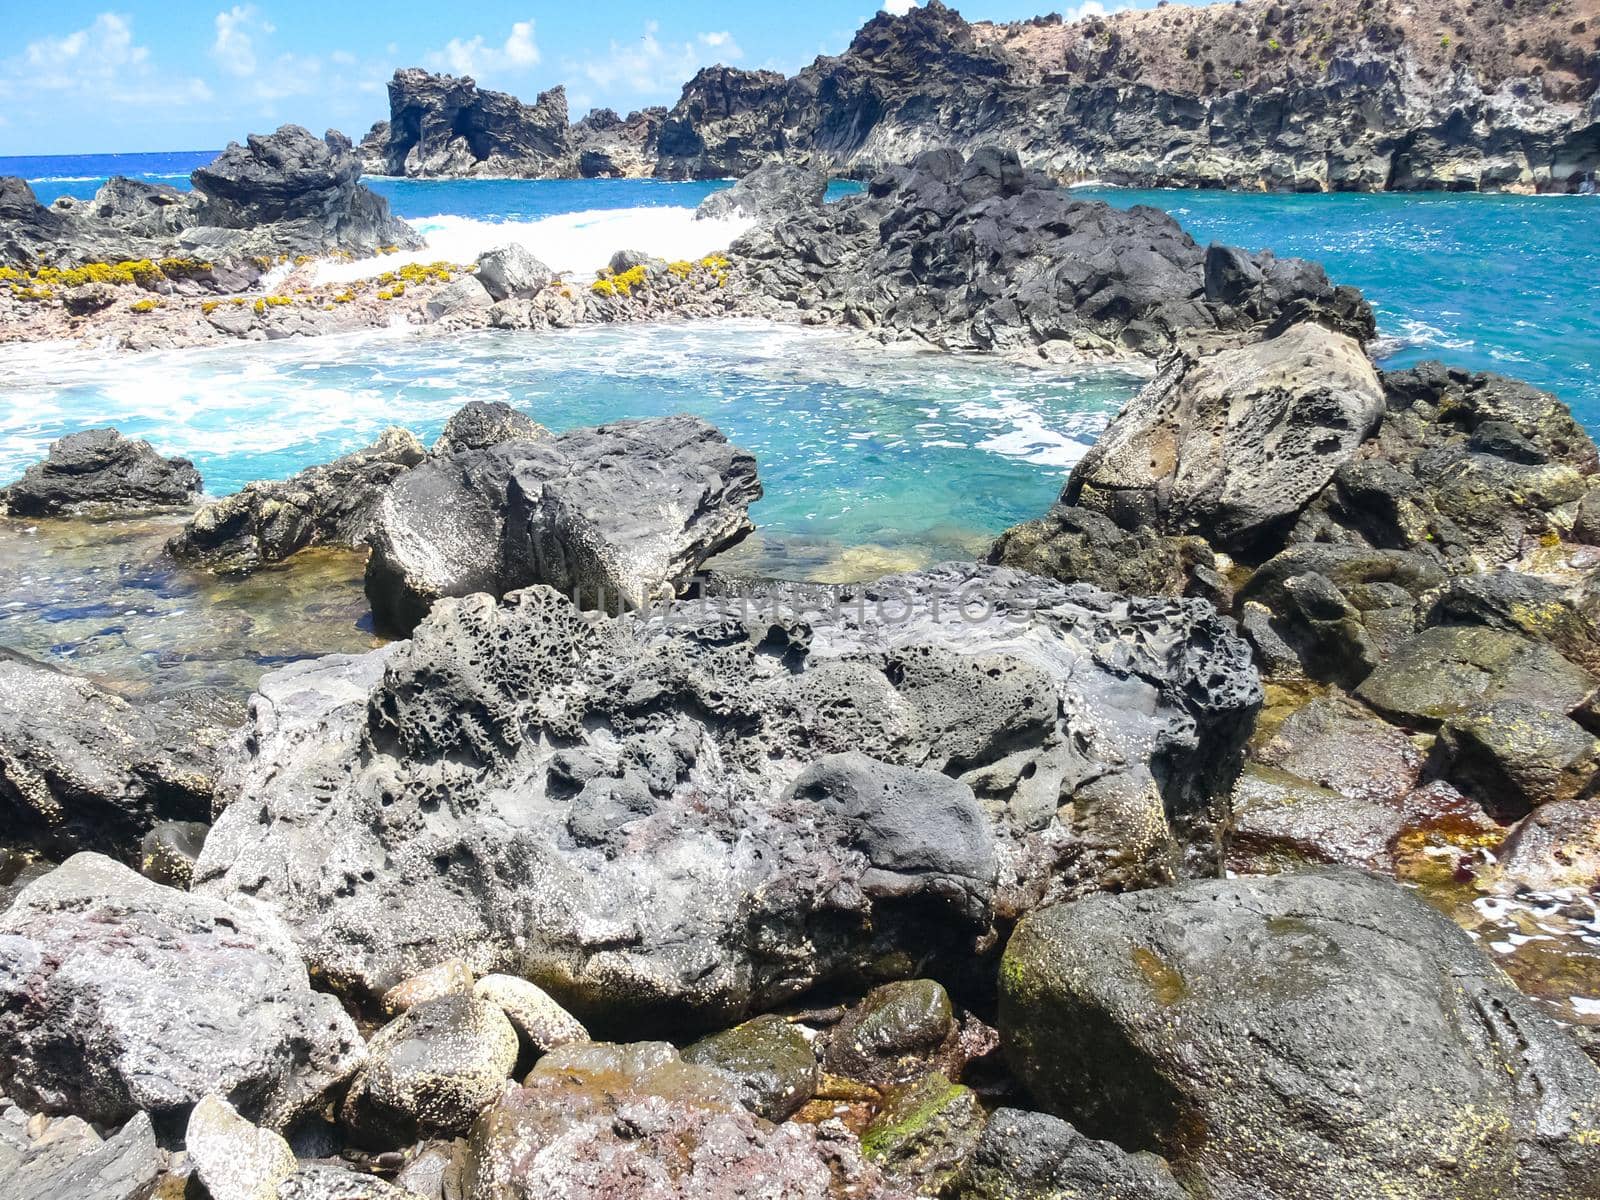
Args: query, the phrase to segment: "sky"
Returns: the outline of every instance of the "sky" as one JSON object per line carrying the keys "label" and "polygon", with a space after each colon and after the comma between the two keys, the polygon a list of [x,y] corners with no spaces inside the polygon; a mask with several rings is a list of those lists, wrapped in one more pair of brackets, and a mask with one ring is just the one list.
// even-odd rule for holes
{"label": "sky", "polygon": [[[626,111],[675,101],[682,85],[698,68],[716,63],[793,72],[820,54],[837,54],[879,6],[903,13],[914,0],[673,0],[563,0],[486,0],[462,5],[429,0],[251,0],[244,3],[192,0],[0,0],[0,156],[219,149],[229,141],[292,121],[319,132],[336,127],[357,139],[388,112],[385,84],[397,67],[416,66],[474,76],[480,84],[529,98],[558,82],[566,84],[574,120],[595,105]],[[968,19],[1011,20],[1037,15],[1051,0],[971,0],[954,4]],[[1081,0],[1066,16],[1155,3],[1151,0]]]}

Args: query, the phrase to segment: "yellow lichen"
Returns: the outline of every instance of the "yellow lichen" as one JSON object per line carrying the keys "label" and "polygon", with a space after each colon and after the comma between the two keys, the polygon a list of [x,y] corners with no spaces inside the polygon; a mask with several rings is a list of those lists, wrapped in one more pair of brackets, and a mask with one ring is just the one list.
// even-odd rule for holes
{"label": "yellow lichen", "polygon": [[208,300],[202,302],[200,307],[203,314],[209,315],[215,311],[220,305],[220,301],[214,300]]}
{"label": "yellow lichen", "polygon": [[157,309],[160,305],[158,301],[153,298],[147,298],[134,302],[129,306],[130,310],[136,313],[149,313]]}

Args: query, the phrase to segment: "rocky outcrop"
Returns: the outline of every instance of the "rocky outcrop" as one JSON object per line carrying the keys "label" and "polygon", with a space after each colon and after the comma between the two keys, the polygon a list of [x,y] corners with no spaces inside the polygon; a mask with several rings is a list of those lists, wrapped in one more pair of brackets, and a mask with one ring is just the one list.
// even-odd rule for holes
{"label": "rocky outcrop", "polygon": [[396,426],[384,431],[372,445],[328,463],[312,466],[283,481],[252,482],[233,494],[204,507],[168,542],[168,551],[180,560],[222,573],[242,573],[285,559],[301,549],[317,545],[359,547],[370,528],[375,507],[384,489],[398,477],[424,460],[427,454],[414,435]]}
{"label": "rocky outcrop", "polygon": [[133,862],[138,860],[141,838],[161,821],[209,821],[216,766],[216,748],[228,733],[198,708],[186,706],[182,697],[160,705],[132,703],[82,679],[0,650],[0,808],[9,844],[29,844],[57,855],[90,848]]}
{"label": "rocky outcrop", "polygon": [[188,505],[203,487],[200,474],[188,458],[163,458],[146,441],[127,439],[112,427],[71,434],[51,442],[46,459],[27,468],[23,478],[0,490],[0,503],[13,516],[49,516],[93,511],[98,513],[125,512]]}
{"label": "rocky outcrop", "polygon": [[1091,1136],[1114,1137],[1125,1148],[1160,1152],[1192,1191],[1219,1198],[1294,1197],[1313,1179],[1335,1179],[1352,1200],[1394,1195],[1446,1198],[1579,1196],[1600,1176],[1600,1071],[1560,1029],[1533,1008],[1455,924],[1392,883],[1343,869],[1262,878],[1197,882],[1120,897],[1094,896],[1026,918],[1006,948],[999,1020],[1008,1056],[1035,1098]]}
{"label": "rocky outcrop", "polygon": [[1202,250],[1170,217],[1146,206],[1125,210],[1081,199],[1038,173],[1023,169],[1014,152],[979,150],[966,160],[957,151],[931,151],[873,178],[866,194],[796,212],[773,226],[759,226],[736,241],[731,249],[745,285],[808,321],[854,325],[886,337],[917,337],[949,349],[1001,351],[1030,350],[1055,360],[1157,355],[1182,341],[1234,337],[1312,306],[1342,314],[1357,329],[1371,326],[1366,305],[1351,288],[1334,289],[1319,266],[1297,260],[1226,250],[1229,258],[1250,268],[1221,289],[1207,267],[1217,251]]}
{"label": "rocky outcrop", "polygon": [[388,85],[390,118],[377,140],[368,140],[362,148],[382,161],[380,173],[394,176],[543,175],[567,158],[569,133],[565,90],[559,86],[539,95],[532,106],[504,93],[479,88],[471,77],[454,77],[413,68],[398,70]]}
{"label": "rocky outcrop", "polygon": [[114,1125],[140,1112],[181,1120],[207,1094],[230,1096],[246,1116],[278,1129],[316,1107],[360,1065],[364,1050],[354,1025],[334,998],[311,991],[303,963],[282,924],[250,902],[234,905],[156,885],[107,858],[85,852],[31,884],[0,918],[0,1088],[31,1105]]}
{"label": "rocky outcrop", "polygon": [[[320,974],[374,994],[449,955],[536,981],[589,1025],[704,1027],[760,1009],[827,979],[854,979],[867,964],[939,962],[966,971],[1004,923],[1049,895],[1215,870],[1215,803],[1226,791],[1260,694],[1243,645],[1200,601],[1128,601],[1086,588],[1066,589],[999,569],[952,565],[847,594],[821,612],[751,610],[736,599],[692,601],[618,620],[592,619],[546,588],[441,602],[408,643],[367,655],[298,665],[264,678],[222,789],[229,802],[207,840],[194,885],[205,896],[249,896],[282,911]],[[847,782],[877,774],[896,786],[889,794]]]}
{"label": "rocky outcrop", "polygon": [[753,457],[728,442],[702,419],[684,415],[574,430],[558,437],[453,453],[404,474],[380,499],[369,536],[372,552],[366,572],[366,592],[380,627],[406,633],[442,597],[487,592],[497,596],[533,584],[548,584],[587,608],[615,611],[639,607],[677,594],[710,555],[741,540],[753,527],[745,510],[761,495]]}
{"label": "rocky outcrop", "polygon": [[254,260],[338,252],[369,255],[381,248],[421,245],[407,225],[389,215],[387,201],[360,184],[361,162],[347,138],[331,130],[320,140],[299,126],[286,125],[269,135],[249,135],[245,145],[231,144],[213,162],[192,172],[190,192],[119,178],[110,179],[90,201],[63,200],[45,210],[21,180],[0,180],[0,263],[35,271],[43,264],[58,268],[125,263],[141,268],[127,281],[152,286],[184,283],[223,291],[250,285],[261,273]]}
{"label": "rocky outcrop", "polygon": [[738,218],[769,222],[788,213],[801,212],[819,205],[824,201],[828,180],[822,170],[776,162],[764,165],[739,179],[732,187],[715,192],[700,203],[696,211],[696,219],[719,219]]}

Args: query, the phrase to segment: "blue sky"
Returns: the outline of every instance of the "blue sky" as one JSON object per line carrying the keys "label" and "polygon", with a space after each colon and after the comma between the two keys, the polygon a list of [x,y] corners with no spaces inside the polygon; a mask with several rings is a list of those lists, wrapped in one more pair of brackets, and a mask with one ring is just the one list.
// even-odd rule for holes
{"label": "blue sky", "polygon": [[[255,0],[239,4],[185,0],[0,0],[7,35],[0,42],[0,156],[221,148],[228,141],[290,121],[319,131],[334,126],[357,138],[388,112],[384,84],[396,67],[418,65],[472,75],[483,84],[528,97],[558,82],[567,84],[575,118],[595,104],[627,111],[652,103],[671,103],[693,70],[717,62],[792,72],[819,54],[839,52],[884,0],[812,0],[808,3],[623,0],[582,3],[521,0],[452,4],[431,0]],[[1008,20],[1037,15],[1050,0],[973,0],[956,5],[970,19]],[[1088,11],[1133,6],[1125,0],[1087,0]],[[885,0],[892,11],[907,8],[912,0]]]}

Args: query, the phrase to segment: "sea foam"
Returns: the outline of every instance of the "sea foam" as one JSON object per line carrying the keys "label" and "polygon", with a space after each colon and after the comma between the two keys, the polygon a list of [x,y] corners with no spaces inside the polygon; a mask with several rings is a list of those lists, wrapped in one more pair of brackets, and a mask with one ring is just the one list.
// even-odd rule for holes
{"label": "sea foam", "polygon": [[617,250],[632,250],[671,260],[695,259],[725,248],[753,223],[746,219],[696,219],[693,208],[664,206],[581,211],[526,221],[487,221],[451,215],[412,218],[409,223],[426,239],[425,249],[345,263],[324,263],[317,266],[317,283],[335,283],[370,277],[408,263],[444,260],[469,264],[485,251],[510,244],[521,245],[552,270],[586,277],[603,267]]}

